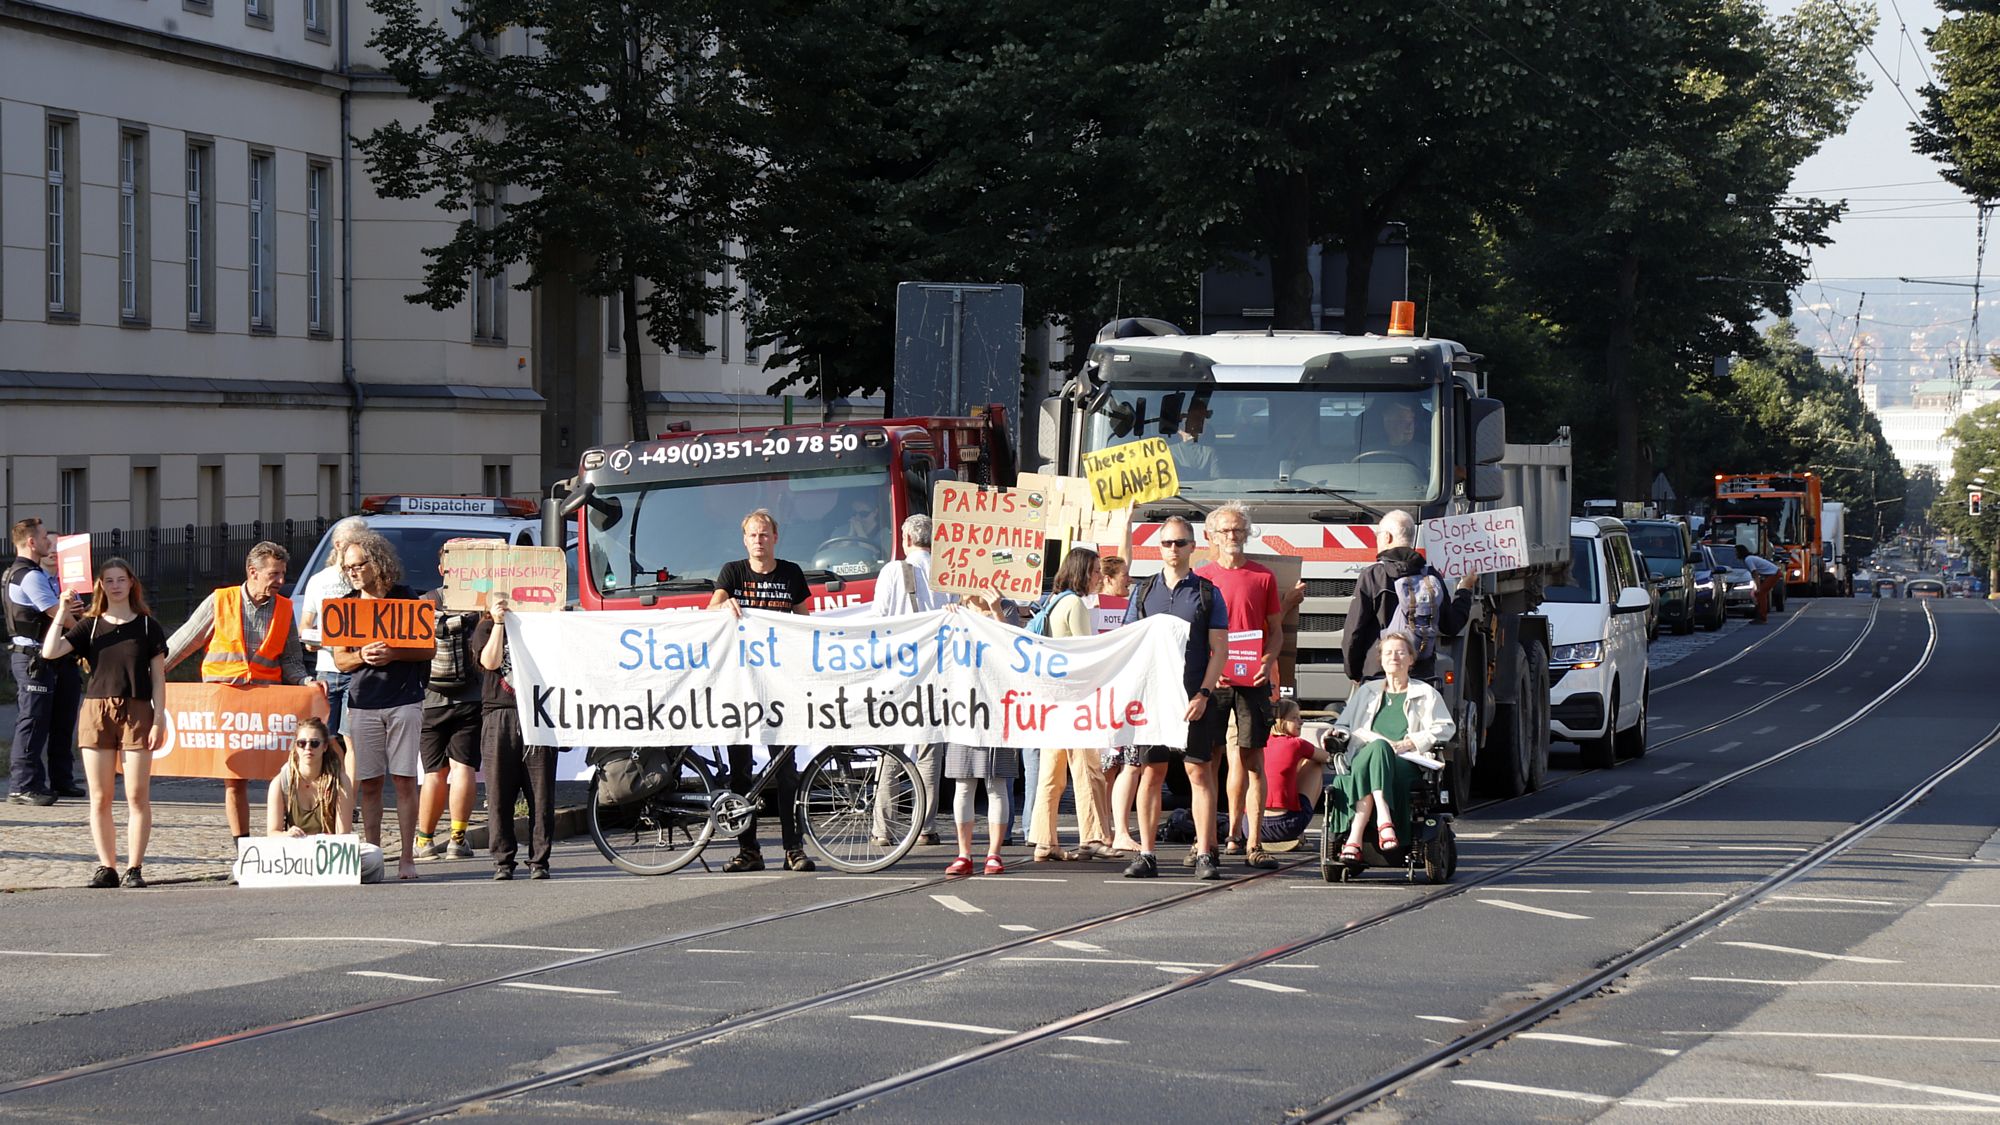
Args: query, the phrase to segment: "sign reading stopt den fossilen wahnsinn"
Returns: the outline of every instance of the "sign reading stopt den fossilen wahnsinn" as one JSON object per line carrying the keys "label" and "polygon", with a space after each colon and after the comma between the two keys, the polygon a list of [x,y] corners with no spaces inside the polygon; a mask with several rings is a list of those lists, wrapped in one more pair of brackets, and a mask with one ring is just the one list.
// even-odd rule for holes
{"label": "sign reading stopt den fossilen wahnsinn", "polygon": [[1524,567],[1528,564],[1528,543],[1522,507],[1514,507],[1442,517],[1424,521],[1421,534],[1421,545],[1430,563],[1446,578],[1456,578],[1475,573],[1497,573]]}
{"label": "sign reading stopt den fossilen wahnsinn", "polygon": [[1091,487],[1095,507],[1102,512],[1173,497],[1180,491],[1176,468],[1165,438],[1154,437],[1083,454],[1083,466]]}
{"label": "sign reading stopt den fossilen wahnsinn", "polygon": [[996,488],[942,480],[935,485],[932,511],[933,531],[933,588],[952,593],[995,594],[1016,600],[1031,600],[1041,595],[1046,543],[1047,497],[1022,488]]}

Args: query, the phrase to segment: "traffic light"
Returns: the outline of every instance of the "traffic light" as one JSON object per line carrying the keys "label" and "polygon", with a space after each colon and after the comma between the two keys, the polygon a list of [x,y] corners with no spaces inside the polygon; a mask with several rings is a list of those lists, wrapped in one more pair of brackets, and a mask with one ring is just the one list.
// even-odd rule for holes
{"label": "traffic light", "polygon": [[1973,489],[1968,492],[1968,506],[1969,516],[1978,517],[1982,514],[1982,492],[1977,489]]}

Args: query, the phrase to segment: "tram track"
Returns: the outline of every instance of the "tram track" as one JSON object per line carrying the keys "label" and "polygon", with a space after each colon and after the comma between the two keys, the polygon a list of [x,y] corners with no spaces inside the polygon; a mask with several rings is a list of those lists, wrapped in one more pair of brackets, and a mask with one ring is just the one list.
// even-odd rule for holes
{"label": "tram track", "polygon": [[1664,691],[1694,682],[1736,662],[1779,637],[1815,606],[1818,602],[1812,602],[1803,606],[1778,626],[1763,637],[1740,650],[1728,658],[1683,678],[1653,688],[1654,691]]}

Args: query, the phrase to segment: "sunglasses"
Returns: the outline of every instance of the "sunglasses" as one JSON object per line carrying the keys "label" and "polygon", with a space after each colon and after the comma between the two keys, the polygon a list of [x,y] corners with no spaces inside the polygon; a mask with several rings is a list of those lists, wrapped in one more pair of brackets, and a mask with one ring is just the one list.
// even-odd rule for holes
{"label": "sunglasses", "polygon": [[322,739],[302,739],[295,740],[295,745],[299,748],[319,748],[325,744]]}
{"label": "sunglasses", "polygon": [[1193,546],[1193,540],[1190,538],[1168,538],[1158,540],[1159,545],[1168,548],[1184,548]]}

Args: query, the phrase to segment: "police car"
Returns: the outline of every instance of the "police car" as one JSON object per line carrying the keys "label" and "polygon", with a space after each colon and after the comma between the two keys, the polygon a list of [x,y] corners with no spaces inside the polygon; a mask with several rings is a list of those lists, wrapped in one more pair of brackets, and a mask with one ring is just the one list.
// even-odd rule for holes
{"label": "police car", "polygon": [[[515,546],[540,545],[542,536],[539,504],[532,500],[509,497],[406,495],[377,495],[364,498],[359,515],[369,527],[383,535],[396,550],[404,568],[404,582],[420,593],[436,588],[443,582],[437,564],[444,542],[457,538],[502,539]],[[332,545],[330,528],[307,558],[293,567],[288,577],[301,589],[307,578],[325,568]],[[575,590],[574,558],[572,554],[569,590]],[[295,614],[303,613],[303,605],[295,605]]]}

